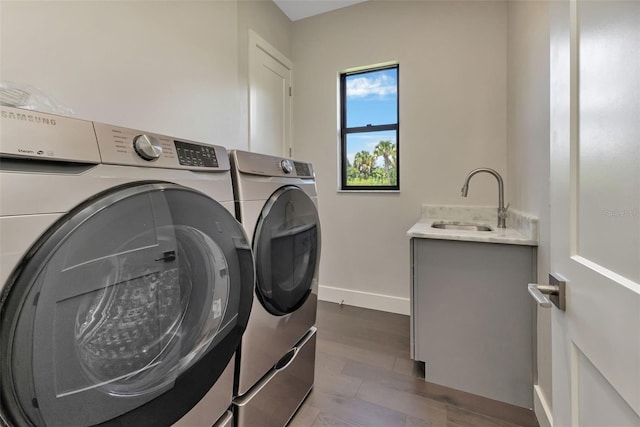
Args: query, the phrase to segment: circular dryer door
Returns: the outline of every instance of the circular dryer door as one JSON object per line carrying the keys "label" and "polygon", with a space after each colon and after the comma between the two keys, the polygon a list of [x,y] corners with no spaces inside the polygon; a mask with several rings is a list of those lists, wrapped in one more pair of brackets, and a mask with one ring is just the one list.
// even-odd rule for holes
{"label": "circular dryer door", "polygon": [[112,189],[93,198],[66,215],[51,228],[31,250],[6,287],[0,319],[0,345],[3,355],[0,367],[3,415],[10,424],[83,426],[100,424],[135,425],[169,425],[183,416],[209,391],[233,356],[248,321],[253,296],[254,270],[251,250],[241,226],[223,206],[201,193],[177,185],[164,183],[141,183]]}
{"label": "circular dryer door", "polygon": [[293,312],[303,305],[310,294],[315,281],[319,260],[320,225],[316,206],[308,195],[298,187],[286,186],[277,190],[267,202],[260,215],[255,232],[253,244],[256,264],[256,293],[261,303],[273,315],[283,315]]}

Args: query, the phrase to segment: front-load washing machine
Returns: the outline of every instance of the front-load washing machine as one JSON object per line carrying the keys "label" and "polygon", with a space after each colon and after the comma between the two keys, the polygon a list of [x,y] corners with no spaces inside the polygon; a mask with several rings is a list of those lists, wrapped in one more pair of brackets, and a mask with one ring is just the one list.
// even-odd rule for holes
{"label": "front-load washing machine", "polygon": [[232,150],[230,154],[236,204],[236,214],[252,241],[256,270],[255,299],[248,325],[237,358],[234,412],[238,426],[281,427],[287,423],[310,391],[314,380],[318,267],[320,254],[320,227],[317,206],[317,194],[312,164],[242,151]]}
{"label": "front-load washing machine", "polygon": [[254,267],[250,245],[240,224],[233,218],[234,206],[228,155],[225,148],[81,120],[1,106],[0,155],[0,364],[1,420],[11,426],[83,426],[96,425],[167,426],[172,425],[207,426],[232,423],[231,405],[235,354],[248,321],[253,297]]}

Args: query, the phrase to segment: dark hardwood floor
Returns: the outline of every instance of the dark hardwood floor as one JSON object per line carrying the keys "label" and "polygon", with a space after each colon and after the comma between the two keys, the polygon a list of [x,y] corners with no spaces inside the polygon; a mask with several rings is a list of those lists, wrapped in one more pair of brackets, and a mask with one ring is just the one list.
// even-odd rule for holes
{"label": "dark hardwood floor", "polygon": [[[464,393],[451,394],[449,389],[425,382],[423,365],[410,360],[410,338],[409,317],[395,314],[319,301],[317,324],[318,329],[315,380],[314,388],[290,423],[290,427],[377,427],[423,427],[502,426],[537,425],[531,411],[513,417],[506,405],[491,401],[492,405],[486,405],[488,400]],[[509,413],[500,419],[485,414],[501,415]]]}

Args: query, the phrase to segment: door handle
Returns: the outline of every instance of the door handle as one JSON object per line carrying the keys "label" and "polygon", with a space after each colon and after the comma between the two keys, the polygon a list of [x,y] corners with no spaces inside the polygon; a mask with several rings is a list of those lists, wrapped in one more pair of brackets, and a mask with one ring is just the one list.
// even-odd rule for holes
{"label": "door handle", "polygon": [[532,283],[528,284],[528,292],[542,308],[549,308],[552,304],[562,311],[566,311],[566,281],[558,275],[553,274],[549,274],[549,285],[534,284]]}

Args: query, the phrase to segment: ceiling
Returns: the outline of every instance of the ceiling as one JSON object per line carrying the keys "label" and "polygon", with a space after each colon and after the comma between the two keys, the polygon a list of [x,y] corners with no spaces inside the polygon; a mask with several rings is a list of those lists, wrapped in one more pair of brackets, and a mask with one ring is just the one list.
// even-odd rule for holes
{"label": "ceiling", "polygon": [[295,21],[334,10],[342,8],[365,1],[367,0],[273,0],[280,9],[293,21]]}

